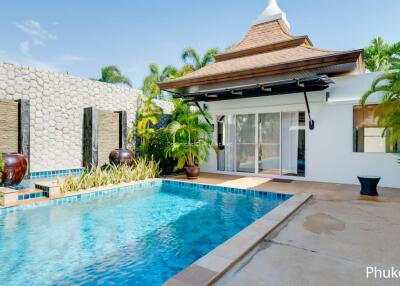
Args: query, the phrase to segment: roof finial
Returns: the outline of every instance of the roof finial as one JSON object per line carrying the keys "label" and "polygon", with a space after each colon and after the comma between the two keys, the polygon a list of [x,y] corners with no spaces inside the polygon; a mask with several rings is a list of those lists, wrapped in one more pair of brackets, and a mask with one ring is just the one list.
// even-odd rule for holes
{"label": "roof finial", "polygon": [[268,5],[261,15],[257,18],[253,24],[254,25],[255,25],[276,20],[281,19],[285,22],[288,27],[289,28],[290,28],[290,24],[287,20],[286,15],[280,8],[277,3],[277,0],[270,0]]}

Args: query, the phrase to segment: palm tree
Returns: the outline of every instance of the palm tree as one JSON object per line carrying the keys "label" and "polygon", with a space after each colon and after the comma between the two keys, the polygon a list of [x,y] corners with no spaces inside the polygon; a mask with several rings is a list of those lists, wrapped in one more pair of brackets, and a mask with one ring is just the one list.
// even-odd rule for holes
{"label": "palm tree", "polygon": [[101,72],[101,78],[97,81],[115,84],[125,84],[131,87],[132,85],[131,81],[127,77],[123,75],[117,66],[113,65],[110,65],[102,67]]}
{"label": "palm tree", "polygon": [[151,64],[149,67],[150,70],[150,74],[144,79],[143,86],[143,91],[144,95],[148,97],[149,96],[156,97],[161,95],[162,93],[157,83],[160,82],[167,80],[176,78],[180,76],[180,71],[173,66],[171,65],[166,66],[162,71],[161,71],[160,67],[156,64]]}
{"label": "palm tree", "polygon": [[166,128],[172,139],[172,143],[167,147],[165,152],[167,157],[171,157],[178,160],[177,168],[182,169],[186,164],[189,166],[201,165],[208,160],[210,148],[214,147],[212,137],[213,127],[209,124],[202,121],[201,118],[204,117],[210,118],[210,115],[203,113],[198,110],[194,110],[191,106],[181,100],[174,100],[176,108],[172,116],[174,119]]}
{"label": "palm tree", "polygon": [[141,96],[142,105],[138,110],[138,117],[136,127],[136,133],[141,139],[141,145],[144,152],[148,146],[149,140],[153,137],[156,132],[156,128],[155,127],[158,123],[162,114],[162,109],[152,101],[156,97],[153,94],[147,97]]}
{"label": "palm tree", "polygon": [[211,63],[213,63],[215,55],[218,54],[218,49],[214,48],[207,50],[203,57],[200,57],[199,53],[193,48],[189,47],[184,50],[181,57],[182,57],[183,62],[185,63],[186,69],[191,71],[195,71],[204,67]]}
{"label": "palm tree", "polygon": [[389,44],[384,42],[384,40],[380,37],[378,37],[373,39],[370,46],[365,49],[365,63],[368,70],[372,72],[381,71],[388,71],[394,63],[399,62],[400,58],[400,42],[393,44]]}
{"label": "palm tree", "polygon": [[386,73],[378,77],[372,84],[371,89],[364,94],[361,100],[361,104],[365,105],[370,95],[377,93],[381,93],[382,95],[381,103],[376,107],[375,114],[378,118],[378,125],[384,128],[384,135],[388,135],[390,142],[394,144],[400,141],[400,63],[395,63],[390,68],[392,71]]}

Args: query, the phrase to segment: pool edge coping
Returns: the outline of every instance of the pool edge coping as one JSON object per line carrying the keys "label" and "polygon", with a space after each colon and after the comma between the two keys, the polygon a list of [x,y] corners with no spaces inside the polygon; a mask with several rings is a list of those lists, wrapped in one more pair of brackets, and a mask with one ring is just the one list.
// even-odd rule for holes
{"label": "pool edge coping", "polygon": [[306,193],[295,194],[290,198],[244,229],[234,236],[221,244],[213,250],[202,257],[165,282],[163,286],[187,286],[210,285],[214,284],[219,280],[248,254],[256,248],[263,240],[280,226],[292,215],[311,199],[313,195]]}

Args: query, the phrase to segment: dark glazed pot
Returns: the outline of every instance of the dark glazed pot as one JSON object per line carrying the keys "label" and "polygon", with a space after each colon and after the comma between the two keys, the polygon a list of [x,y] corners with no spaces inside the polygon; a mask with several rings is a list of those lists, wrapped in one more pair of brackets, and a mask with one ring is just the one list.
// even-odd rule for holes
{"label": "dark glazed pot", "polygon": [[25,176],[27,169],[27,161],[24,155],[16,153],[3,153],[3,158],[5,162],[5,167],[3,171],[2,180],[2,184],[6,187],[14,186],[19,185]]}
{"label": "dark glazed pot", "polygon": [[197,166],[188,166],[184,168],[188,179],[198,179],[198,178],[200,175],[200,168]]}
{"label": "dark glazed pot", "polygon": [[117,166],[124,164],[128,165],[132,165],[134,156],[132,151],[125,149],[116,149],[111,152],[109,156],[109,163]]}

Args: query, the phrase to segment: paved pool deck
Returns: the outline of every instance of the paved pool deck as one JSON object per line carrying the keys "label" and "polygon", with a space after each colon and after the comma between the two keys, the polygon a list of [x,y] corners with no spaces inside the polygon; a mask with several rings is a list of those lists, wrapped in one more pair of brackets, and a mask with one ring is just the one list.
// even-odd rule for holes
{"label": "paved pool deck", "polygon": [[[359,196],[360,187],[356,185],[330,184],[326,183],[295,181],[283,181],[261,178],[233,176],[202,173],[201,178],[196,182],[243,188],[250,188],[285,193],[309,193],[313,195],[312,199],[296,213],[281,227],[261,242],[255,250],[244,258],[218,281],[216,285],[354,285],[400,285],[400,279],[382,279],[366,278],[366,266],[372,266],[381,269],[400,268],[400,189],[384,188],[379,188],[380,197],[374,198]],[[174,179],[185,180],[184,176],[175,176]]]}

